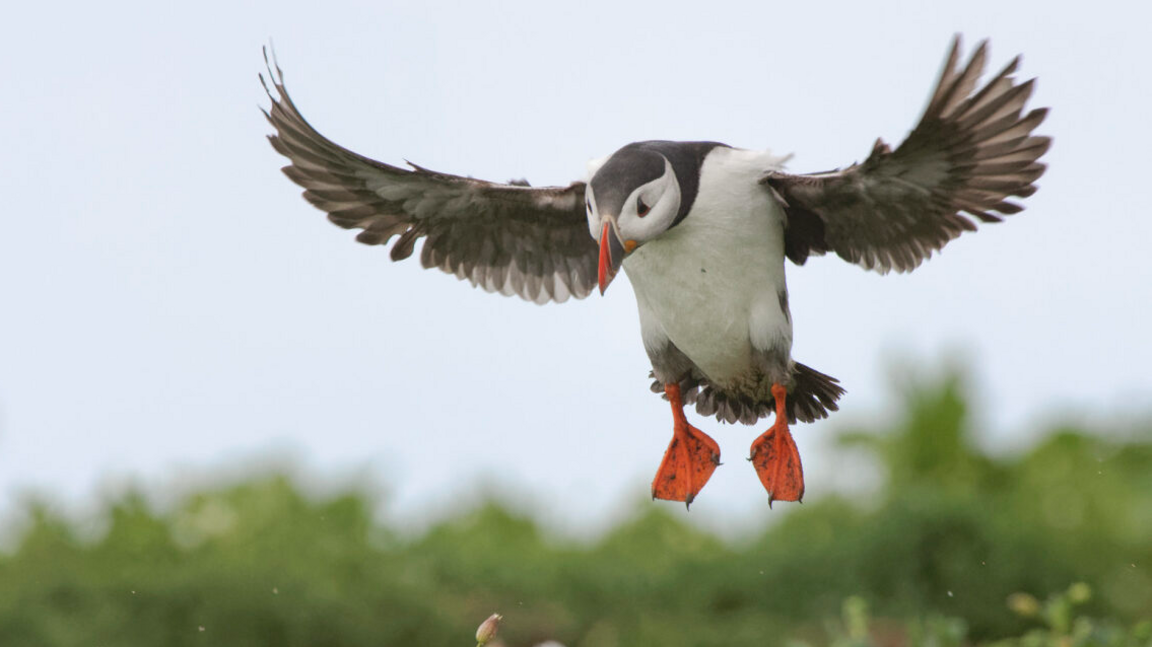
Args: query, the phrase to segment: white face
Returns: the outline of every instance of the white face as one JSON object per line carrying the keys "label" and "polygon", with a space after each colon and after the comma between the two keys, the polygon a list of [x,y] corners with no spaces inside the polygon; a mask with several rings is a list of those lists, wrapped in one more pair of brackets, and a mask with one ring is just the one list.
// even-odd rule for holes
{"label": "white face", "polygon": [[668,230],[672,225],[680,208],[681,196],[678,182],[670,163],[664,158],[665,171],[663,175],[634,189],[624,203],[618,214],[601,213],[591,186],[586,187],[586,207],[590,234],[598,240],[606,217],[615,223],[614,229],[622,242],[633,241],[637,245],[652,240]]}

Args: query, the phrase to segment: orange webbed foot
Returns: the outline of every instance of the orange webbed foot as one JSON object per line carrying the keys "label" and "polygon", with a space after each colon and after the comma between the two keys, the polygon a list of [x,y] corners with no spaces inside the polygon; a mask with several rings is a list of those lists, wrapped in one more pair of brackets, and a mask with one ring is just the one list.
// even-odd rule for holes
{"label": "orange webbed foot", "polygon": [[771,388],[776,401],[776,416],[773,426],[752,443],[750,458],[761,482],[769,494],[769,503],[779,500],[784,501],[800,501],[804,493],[803,471],[798,449],[790,432],[785,411],[786,390],[783,386],[776,384]]}
{"label": "orange webbed foot", "polygon": [[681,501],[689,505],[705,485],[720,462],[720,452],[718,444],[709,436],[693,426],[685,424],[683,431],[677,426],[652,485],[652,498],[674,501]]}
{"label": "orange webbed foot", "polygon": [[673,406],[674,420],[674,434],[652,484],[652,497],[656,499],[685,502],[688,507],[710,478],[720,461],[720,450],[718,444],[706,434],[688,423],[683,413],[678,385],[666,385],[665,389]]}

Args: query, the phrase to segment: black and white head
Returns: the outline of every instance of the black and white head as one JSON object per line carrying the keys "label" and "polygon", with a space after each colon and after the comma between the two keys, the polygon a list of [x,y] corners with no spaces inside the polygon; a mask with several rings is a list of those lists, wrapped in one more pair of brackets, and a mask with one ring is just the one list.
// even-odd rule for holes
{"label": "black and white head", "polygon": [[614,153],[592,174],[585,192],[589,231],[600,243],[599,286],[602,293],[618,272],[625,257],[645,243],[659,237],[681,221],[690,209],[699,185],[699,171],[705,154],[720,144],[699,142],[684,143],[678,142],[652,141],[629,144]]}

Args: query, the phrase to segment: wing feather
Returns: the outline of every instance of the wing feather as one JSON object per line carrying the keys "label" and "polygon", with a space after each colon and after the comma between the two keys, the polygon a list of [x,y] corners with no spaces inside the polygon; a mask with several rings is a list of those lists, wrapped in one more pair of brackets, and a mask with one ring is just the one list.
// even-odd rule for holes
{"label": "wing feather", "polygon": [[341,227],[362,230],[355,239],[368,245],[384,245],[394,240],[389,254],[394,261],[412,257],[417,241],[424,240],[419,262],[426,268],[436,267],[486,290],[541,303],[586,297],[596,285],[597,244],[588,232],[584,207],[584,183],[577,182],[567,187],[530,188],[526,183],[499,184],[434,171],[408,162],[409,170],[363,157],[328,140],[307,123],[285,89],[282,70],[264,51],[269,76],[259,75],[272,104],[264,113],[276,132],[268,137],[273,148],[291,161],[282,171],[304,190],[303,197]]}
{"label": "wing feather", "polygon": [[1023,209],[1009,197],[1028,197],[1036,191],[1035,183],[1047,169],[1039,160],[1050,148],[1051,138],[1031,134],[1047,117],[1046,107],[1023,112],[1036,84],[1034,79],[1019,83],[1013,78],[1021,60],[1017,57],[981,88],[978,83],[987,58],[987,41],[980,43],[966,65],[960,68],[960,42],[957,36],[920,122],[895,151],[878,139],[869,157],[862,163],[829,173],[799,175],[771,172],[762,179],[784,206],[787,216],[786,255],[795,262],[802,265],[809,255],[833,251],[846,260],[881,272],[910,271],[963,232],[976,230],[974,219],[991,224]]}

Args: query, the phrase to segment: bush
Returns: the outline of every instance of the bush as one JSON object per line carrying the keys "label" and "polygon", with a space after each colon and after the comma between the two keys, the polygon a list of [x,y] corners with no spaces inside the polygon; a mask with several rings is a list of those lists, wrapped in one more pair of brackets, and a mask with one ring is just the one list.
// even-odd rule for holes
{"label": "bush", "polygon": [[683,524],[653,504],[591,545],[546,537],[535,522],[494,502],[441,522],[414,540],[375,520],[372,494],[352,491],[326,500],[311,500],[286,476],[274,475],[195,493],[165,511],[152,510],[139,494],[125,494],[104,510],[108,531],[98,539],[81,539],[76,524],[34,504],[12,553],[0,556],[0,646],[193,645],[293,647],[467,644],[481,620],[496,610],[506,615],[501,638],[509,645],[530,645],[552,638],[569,645],[757,645],[786,643],[847,645],[1148,646],[1152,601],[1152,446],[1144,434],[1128,442],[1076,429],[1059,429],[1018,457],[993,457],[972,445],[959,379],[951,378],[936,386],[909,392],[904,420],[892,430],[845,435],[845,445],[873,453],[887,474],[881,491],[866,502],[831,496],[804,504],[752,541],[734,545]]}

